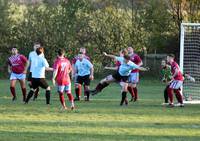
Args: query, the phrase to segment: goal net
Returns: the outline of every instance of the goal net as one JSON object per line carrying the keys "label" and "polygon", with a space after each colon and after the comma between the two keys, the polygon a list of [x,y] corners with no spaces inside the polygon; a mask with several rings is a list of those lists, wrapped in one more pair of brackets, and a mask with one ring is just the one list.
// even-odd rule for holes
{"label": "goal net", "polygon": [[181,30],[180,49],[180,69],[181,69],[183,73],[187,73],[195,79],[195,82],[191,82],[190,80],[186,79],[184,80],[183,89],[183,94],[185,102],[186,103],[200,103],[200,23],[182,23],[181,26]]}

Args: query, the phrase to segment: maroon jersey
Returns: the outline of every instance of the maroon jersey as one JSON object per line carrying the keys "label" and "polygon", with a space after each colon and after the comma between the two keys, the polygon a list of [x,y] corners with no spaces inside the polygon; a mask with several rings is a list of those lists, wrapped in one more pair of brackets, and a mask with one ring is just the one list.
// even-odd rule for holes
{"label": "maroon jersey", "polygon": [[8,63],[11,67],[12,72],[19,74],[23,73],[25,69],[25,66],[27,62],[27,58],[23,55],[17,54],[18,55],[13,55],[8,58]]}
{"label": "maroon jersey", "polygon": [[183,81],[184,79],[183,75],[182,74],[178,64],[174,61],[173,63],[172,61],[171,67],[171,71],[173,76],[175,72],[175,70],[178,70],[178,74],[174,77],[174,81],[175,80]]}
{"label": "maroon jersey", "polygon": [[66,58],[57,57],[55,61],[54,62],[53,66],[54,70],[57,70],[57,74],[56,79],[57,84],[61,86],[63,85],[67,85],[71,83],[69,74],[72,68],[69,60]]}
{"label": "maroon jersey", "polygon": [[119,61],[117,61],[116,60],[115,65],[119,70],[119,68],[121,64]]}
{"label": "maroon jersey", "polygon": [[[131,56],[131,61],[135,63],[137,65],[141,63],[142,61],[140,57],[138,56],[140,55],[138,55],[134,53],[134,54],[131,55],[130,58]],[[139,72],[139,70],[138,69],[134,69],[133,71],[132,69],[132,73]]]}
{"label": "maroon jersey", "polygon": [[[78,59],[79,61],[79,56],[75,56],[72,60],[72,64],[75,64]],[[84,58],[90,61],[90,57],[86,55],[85,54]]]}

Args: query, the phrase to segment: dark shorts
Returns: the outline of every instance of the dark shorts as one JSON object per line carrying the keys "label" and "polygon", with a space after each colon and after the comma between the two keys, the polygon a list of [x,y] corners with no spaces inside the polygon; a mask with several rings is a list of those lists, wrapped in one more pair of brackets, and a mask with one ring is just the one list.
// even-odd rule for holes
{"label": "dark shorts", "polygon": [[27,80],[31,82],[32,80],[32,72],[29,72]]}
{"label": "dark shorts", "polygon": [[78,76],[77,78],[77,82],[82,85],[84,82],[84,86],[85,85],[89,86],[90,84],[90,80],[89,76],[91,75],[86,75],[84,76]]}
{"label": "dark shorts", "polygon": [[35,89],[39,87],[44,88],[42,89],[47,89],[49,86],[45,79],[43,78],[32,78],[32,85],[33,89]]}
{"label": "dark shorts", "polygon": [[127,84],[128,80],[128,76],[122,76],[118,73],[120,72],[117,72],[112,75],[112,76],[116,81],[120,82],[123,81],[121,82],[126,82]]}

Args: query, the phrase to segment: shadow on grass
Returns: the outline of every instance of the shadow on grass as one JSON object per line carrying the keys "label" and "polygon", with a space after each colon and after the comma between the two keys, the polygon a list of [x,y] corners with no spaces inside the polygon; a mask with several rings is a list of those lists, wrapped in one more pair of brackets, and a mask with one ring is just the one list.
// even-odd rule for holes
{"label": "shadow on grass", "polygon": [[52,133],[32,132],[10,132],[2,131],[4,132],[0,132],[0,137],[1,135],[0,141],[199,141],[200,137],[198,136],[189,136],[191,137],[185,136],[168,136],[162,135],[156,136],[152,135],[148,136],[142,135],[133,135],[135,136],[129,135],[117,135],[117,134],[113,136],[113,135],[90,133],[91,134],[83,133]]}

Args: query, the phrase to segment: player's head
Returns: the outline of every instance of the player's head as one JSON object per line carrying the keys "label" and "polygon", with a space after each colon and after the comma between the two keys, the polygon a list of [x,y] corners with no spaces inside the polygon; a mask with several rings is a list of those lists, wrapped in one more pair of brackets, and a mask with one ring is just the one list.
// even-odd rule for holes
{"label": "player's head", "polygon": [[119,55],[122,57],[125,55],[128,55],[128,53],[127,49],[122,49],[124,50],[121,50]]}
{"label": "player's head", "polygon": [[174,61],[175,55],[173,54],[168,54],[167,57],[167,61],[168,63],[172,63]]}
{"label": "player's head", "polygon": [[134,53],[134,51],[133,47],[129,46],[127,49],[128,51],[129,56],[130,55]]}
{"label": "player's head", "polygon": [[125,56],[124,54],[125,63],[128,63],[130,60],[130,56],[126,54]]}
{"label": "player's head", "polygon": [[41,46],[40,43],[36,42],[38,43],[34,43],[34,48],[33,46],[34,50],[35,51],[37,51],[35,50]]}
{"label": "player's head", "polygon": [[14,46],[11,51],[13,55],[19,54],[18,53],[18,49]]}
{"label": "player's head", "polygon": [[78,56],[81,61],[83,61],[81,60],[85,57],[84,56],[83,52],[79,52]]}
{"label": "player's head", "polygon": [[82,54],[86,54],[86,48],[82,47],[81,47],[79,51],[80,52],[82,52]]}
{"label": "player's head", "polygon": [[164,67],[167,65],[167,60],[165,59],[164,58],[161,62],[161,66]]}
{"label": "player's head", "polygon": [[57,52],[59,57],[64,57],[65,53],[65,50],[60,48],[59,50],[58,48],[58,52]]}
{"label": "player's head", "polygon": [[44,52],[44,48],[41,46],[37,48],[36,51],[37,55],[39,55],[43,53]]}

